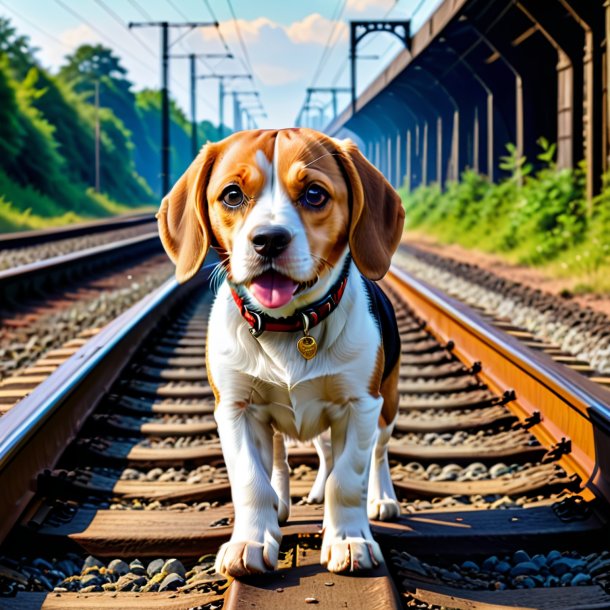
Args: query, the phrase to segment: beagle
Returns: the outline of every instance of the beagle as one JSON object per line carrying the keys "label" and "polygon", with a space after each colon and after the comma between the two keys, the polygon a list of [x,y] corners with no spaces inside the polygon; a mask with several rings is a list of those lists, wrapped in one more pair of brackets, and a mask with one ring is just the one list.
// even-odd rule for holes
{"label": "beagle", "polygon": [[387,447],[397,413],[399,356],[396,322],[390,303],[373,281],[386,274],[403,229],[404,211],[399,197],[377,169],[369,163],[350,140],[339,141],[311,129],[298,129],[240,131],[220,142],[207,144],[163,201],[157,215],[162,243],[176,267],[176,278],[183,283],[198,271],[210,246],[218,251],[224,276],[210,314],[206,361],[208,377],[216,399],[215,416],[230,480],[235,513],[232,537],[217,553],[216,571],[236,577],[276,568],[281,535],[279,523],[288,520],[290,508],[289,469],[283,435],[301,440],[313,439],[330,427],[331,449],[319,437],[315,442],[322,461],[310,499],[325,499],[321,559],[329,571],[338,572],[374,568],[384,559],[371,534],[368,519],[392,519],[400,514],[389,471]]}

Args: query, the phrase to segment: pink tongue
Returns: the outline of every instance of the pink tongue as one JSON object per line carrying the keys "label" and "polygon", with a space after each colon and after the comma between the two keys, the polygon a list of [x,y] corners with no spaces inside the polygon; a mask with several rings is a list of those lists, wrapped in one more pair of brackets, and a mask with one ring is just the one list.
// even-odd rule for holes
{"label": "pink tongue", "polygon": [[252,294],[264,307],[273,309],[281,307],[290,301],[297,286],[297,284],[289,278],[275,271],[271,270],[264,273],[253,281],[250,286],[250,290]]}

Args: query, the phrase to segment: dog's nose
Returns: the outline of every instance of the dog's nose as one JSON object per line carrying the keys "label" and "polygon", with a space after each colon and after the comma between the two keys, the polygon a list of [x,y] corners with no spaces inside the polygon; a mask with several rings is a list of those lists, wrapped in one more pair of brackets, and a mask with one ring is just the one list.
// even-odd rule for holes
{"label": "dog's nose", "polygon": [[292,238],[291,233],[285,228],[278,226],[268,226],[257,229],[252,236],[251,240],[255,251],[262,256],[272,258],[276,257],[287,248]]}

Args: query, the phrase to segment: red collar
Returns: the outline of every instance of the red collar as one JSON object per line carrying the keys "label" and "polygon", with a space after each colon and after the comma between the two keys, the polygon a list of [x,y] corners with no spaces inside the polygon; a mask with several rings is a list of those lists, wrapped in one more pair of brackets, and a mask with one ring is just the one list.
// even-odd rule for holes
{"label": "red collar", "polygon": [[349,260],[342,277],[334,285],[324,298],[309,306],[296,312],[290,316],[282,318],[275,318],[263,312],[254,309],[245,303],[244,299],[232,285],[231,294],[242,316],[249,324],[251,334],[256,337],[265,331],[276,332],[293,332],[301,330],[308,331],[330,315],[337,307],[344,293],[348,278]]}

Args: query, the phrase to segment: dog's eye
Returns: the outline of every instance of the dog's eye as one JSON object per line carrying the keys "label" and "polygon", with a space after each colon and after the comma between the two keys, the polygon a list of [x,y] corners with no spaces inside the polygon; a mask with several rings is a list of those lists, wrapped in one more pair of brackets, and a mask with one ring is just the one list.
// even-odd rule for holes
{"label": "dog's eye", "polygon": [[244,203],[245,197],[243,192],[237,185],[231,185],[226,187],[222,194],[222,199],[225,204],[230,207],[235,208],[240,206]]}
{"label": "dog's eye", "polygon": [[320,186],[313,184],[307,187],[307,188],[299,200],[301,204],[316,208],[319,208],[325,205],[329,199],[329,194]]}

